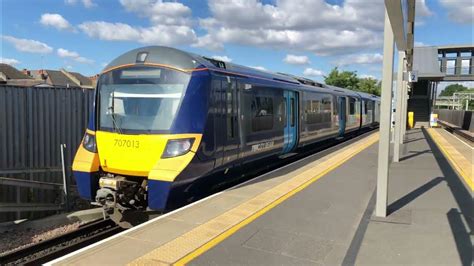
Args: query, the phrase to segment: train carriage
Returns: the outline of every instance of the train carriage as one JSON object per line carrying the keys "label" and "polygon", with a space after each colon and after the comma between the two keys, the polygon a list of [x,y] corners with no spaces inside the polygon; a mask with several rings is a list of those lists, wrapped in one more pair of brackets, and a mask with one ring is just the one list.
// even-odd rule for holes
{"label": "train carriage", "polygon": [[128,210],[147,210],[166,211],[175,207],[182,198],[192,198],[193,185],[199,183],[211,186],[232,178],[231,174],[256,165],[269,158],[290,156],[303,147],[326,139],[343,137],[364,127],[376,126],[378,119],[377,107],[379,103],[378,97],[322,84],[306,79],[279,73],[271,73],[208,58],[166,47],[153,46],[132,50],[112,61],[101,74],[98,82],[94,107],[86,133],[75,157],[73,168],[80,195],[102,206],[111,214],[120,214]]}

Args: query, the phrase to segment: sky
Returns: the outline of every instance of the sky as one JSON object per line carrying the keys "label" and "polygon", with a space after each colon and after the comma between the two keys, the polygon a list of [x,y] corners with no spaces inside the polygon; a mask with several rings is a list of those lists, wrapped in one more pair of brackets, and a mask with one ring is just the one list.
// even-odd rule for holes
{"label": "sky", "polygon": [[[105,65],[126,51],[139,47],[151,45],[165,45],[235,63],[277,72],[284,72],[320,81],[336,66],[344,70],[357,71],[359,76],[381,79],[384,9],[383,0],[189,0],[175,1],[153,0],[1,0],[1,61],[13,65],[19,69],[65,69],[91,75],[99,73]],[[473,26],[474,2],[470,0],[416,0],[415,46],[420,46],[473,43]]]}

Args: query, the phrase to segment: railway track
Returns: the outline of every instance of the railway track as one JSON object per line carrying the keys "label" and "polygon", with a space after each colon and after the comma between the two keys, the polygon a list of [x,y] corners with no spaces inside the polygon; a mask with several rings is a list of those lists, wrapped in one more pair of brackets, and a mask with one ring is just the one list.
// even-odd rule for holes
{"label": "railway track", "polygon": [[4,255],[0,257],[0,265],[38,265],[49,261],[69,253],[113,235],[124,230],[118,226],[111,220],[107,219],[92,222],[84,225],[72,232],[49,239]]}

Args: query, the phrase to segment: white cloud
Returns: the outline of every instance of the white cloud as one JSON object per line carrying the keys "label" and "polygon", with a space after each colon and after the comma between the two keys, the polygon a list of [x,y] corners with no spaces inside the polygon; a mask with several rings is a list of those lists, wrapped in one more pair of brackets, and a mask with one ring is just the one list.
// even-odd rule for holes
{"label": "white cloud", "polygon": [[79,63],[90,64],[94,63],[94,61],[90,59],[85,58],[79,55],[80,54],[74,51],[70,51],[62,48],[59,48],[57,51],[58,56],[62,58],[69,58]]}
{"label": "white cloud", "polygon": [[428,46],[428,45],[422,42],[416,41],[415,40],[414,45],[415,47]]}
{"label": "white cloud", "polygon": [[286,63],[290,64],[301,65],[305,65],[310,64],[310,61],[308,57],[306,56],[300,56],[289,54],[287,54],[283,61]]}
{"label": "white cloud", "polygon": [[375,54],[354,54],[346,56],[343,56],[334,62],[336,65],[341,66],[357,64],[377,64],[382,63],[383,59],[383,55],[378,53],[373,53]]}
{"label": "white cloud", "polygon": [[78,26],[81,30],[89,36],[103,40],[117,41],[118,40],[137,40],[140,38],[140,34],[139,30],[127,24],[121,23],[112,23],[100,21],[96,21],[92,22],[84,22]]}
{"label": "white cloud", "polygon": [[72,30],[73,28],[67,20],[59,14],[46,13],[41,15],[40,23],[46,26],[50,26],[55,28],[59,30]]}
{"label": "white cloud", "polygon": [[21,62],[15,59],[10,58],[6,58],[0,57],[0,62],[5,64],[14,65],[20,64]]}
{"label": "white cloud", "polygon": [[421,17],[425,17],[433,15],[433,13],[428,7],[426,4],[426,0],[416,0],[416,1],[415,7],[416,15]]}
{"label": "white cloud", "polygon": [[83,5],[87,8],[90,8],[97,5],[95,3],[94,4],[92,0],[82,0]]}
{"label": "white cloud", "polygon": [[136,13],[141,16],[149,18],[151,22],[155,24],[168,25],[189,25],[191,21],[190,17],[192,12],[190,8],[185,5],[181,3],[175,2],[164,2],[160,0],[119,0],[123,7],[124,6],[127,11]]}
{"label": "white cloud", "polygon": [[226,62],[230,62],[233,60],[227,56],[221,56],[215,55],[213,56],[212,57],[212,58],[218,60]]}
{"label": "white cloud", "polygon": [[358,76],[363,79],[369,78],[367,79],[378,79],[373,75],[366,74],[362,74]]}
{"label": "white cloud", "polygon": [[[83,5],[84,7],[89,8],[96,6],[96,4],[92,1],[94,0],[80,0],[80,1]],[[75,0],[65,0],[65,3],[69,5],[74,5],[79,1]]]}
{"label": "white cloud", "polygon": [[27,39],[23,39],[10,36],[3,36],[3,39],[8,42],[14,45],[14,46],[17,50],[22,52],[37,53],[44,54],[53,52],[53,48],[44,43],[35,40]]}
{"label": "white cloud", "polygon": [[446,8],[448,13],[448,16],[452,21],[463,24],[474,24],[474,2],[471,0],[439,0],[440,4]]}
{"label": "white cloud", "polygon": [[122,23],[112,23],[101,21],[94,21],[90,22],[84,22],[78,26],[84,33],[91,37],[111,41],[137,41],[144,44],[167,45],[172,45],[191,44],[196,40],[196,36],[194,30],[187,26],[165,25],[157,25],[147,28],[135,27]]}
{"label": "white cloud", "polygon": [[265,67],[261,66],[249,66],[252,68],[262,71],[268,71]]}
{"label": "white cloud", "polygon": [[66,57],[70,57],[74,58],[75,57],[79,57],[79,54],[77,52],[69,51],[65,49],[61,48],[60,47],[57,51],[58,56],[63,57],[63,58]]}
{"label": "white cloud", "polygon": [[212,16],[200,20],[200,27],[207,30],[207,34],[199,37],[196,46],[211,49],[220,48],[226,43],[233,43],[256,46],[270,47],[279,49],[302,50],[313,52],[320,55],[339,54],[355,51],[366,48],[376,48],[381,47],[383,26],[384,10],[383,1],[370,1],[346,0],[342,5],[332,5],[323,0],[306,0],[302,3],[295,4],[294,0],[282,0],[276,1],[272,4],[264,4],[256,0],[248,0],[244,1],[236,0],[231,1],[225,0],[210,0],[208,4]]}
{"label": "white cloud", "polygon": [[306,68],[303,73],[304,76],[311,76],[315,77],[318,76],[322,76],[326,74],[323,71],[311,68]]}
{"label": "white cloud", "polygon": [[88,21],[79,25],[78,28],[91,37],[103,40],[116,41],[134,41],[145,44],[162,45],[190,45],[197,42],[197,37],[195,32],[191,26],[191,9],[183,4],[175,2],[164,2],[160,0],[120,0],[120,2],[127,11],[135,13],[150,20],[151,26],[147,27],[140,27],[122,23],[113,23],[102,21]]}

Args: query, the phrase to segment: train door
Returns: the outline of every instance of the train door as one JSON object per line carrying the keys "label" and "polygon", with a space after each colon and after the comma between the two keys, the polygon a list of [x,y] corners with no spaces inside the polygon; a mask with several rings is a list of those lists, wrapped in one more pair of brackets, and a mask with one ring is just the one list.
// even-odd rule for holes
{"label": "train door", "polygon": [[286,117],[287,118],[286,125],[284,128],[284,138],[283,153],[287,153],[291,151],[295,148],[298,138],[298,94],[293,91],[288,91],[284,90],[284,99],[286,103],[287,108],[286,109],[287,114]]}
{"label": "train door", "polygon": [[346,103],[346,97],[338,97],[339,118],[339,137],[343,137],[343,136],[345,132],[347,116]]}
{"label": "train door", "polygon": [[226,133],[225,138],[224,153],[224,164],[234,163],[238,160],[240,152],[240,134],[239,125],[240,121],[239,116],[240,111],[239,98],[239,89],[236,82],[235,78],[229,78],[228,76],[227,82],[223,84],[223,88],[225,85],[226,90],[223,90],[225,95],[225,123],[226,129],[224,130]]}

